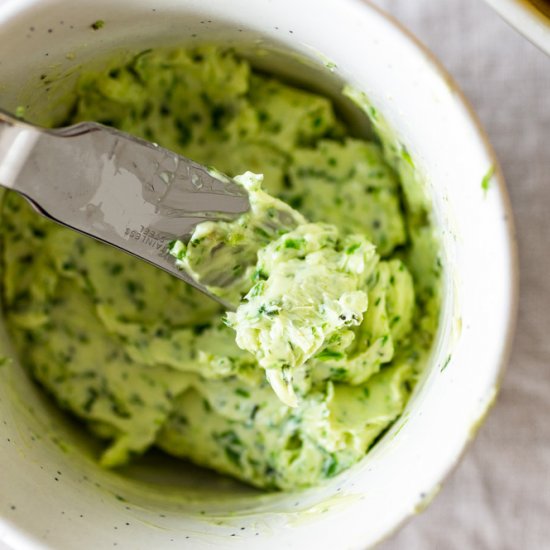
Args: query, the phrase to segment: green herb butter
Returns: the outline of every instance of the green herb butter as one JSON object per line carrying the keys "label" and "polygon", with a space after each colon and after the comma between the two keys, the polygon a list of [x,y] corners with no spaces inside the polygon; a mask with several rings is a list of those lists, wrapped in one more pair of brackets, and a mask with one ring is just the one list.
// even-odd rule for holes
{"label": "green herb butter", "polygon": [[38,216],[21,198],[11,194],[3,195],[1,216],[3,304],[10,333],[24,365],[63,408],[82,419],[93,433],[108,442],[100,463],[108,468],[121,465],[153,446],[266,489],[293,489],[321,482],[357,462],[401,413],[429,353],[438,318],[440,265],[429,213],[422,201],[411,202],[415,192],[410,181],[403,192],[401,171],[382,145],[349,136],[329,100],[256,72],[234,53],[213,46],[189,50],[145,51],[127,63],[79,78],[69,123],[93,119],[156,142],[234,177],[247,171],[264,175],[262,192],[259,179],[247,175],[253,201],[251,213],[234,226],[200,226],[188,245],[173,244],[172,251],[183,265],[201,274],[211,287],[223,288],[218,272],[230,256],[211,262],[212,246],[216,239],[239,249],[246,259],[226,270],[240,307],[226,318],[217,304],[181,281],[137,259],[60,227]]}

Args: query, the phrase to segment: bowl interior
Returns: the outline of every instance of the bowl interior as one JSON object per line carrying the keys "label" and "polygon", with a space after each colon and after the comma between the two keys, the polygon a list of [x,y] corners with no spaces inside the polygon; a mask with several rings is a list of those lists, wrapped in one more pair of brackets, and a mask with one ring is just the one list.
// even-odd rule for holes
{"label": "bowl interior", "polygon": [[[13,358],[0,365],[0,416],[4,437],[0,438],[0,487],[0,539],[16,547],[28,547],[34,540],[55,548],[125,546],[136,548],[168,548],[175,543],[188,548],[209,548],[212,544],[256,548],[300,547],[313,539],[322,548],[361,548],[376,541],[431,498],[463,449],[495,395],[495,382],[507,347],[515,281],[506,196],[498,176],[483,180],[495,163],[475,123],[454,88],[423,51],[372,6],[355,0],[329,0],[320,10],[313,0],[273,2],[240,0],[226,6],[213,0],[181,2],[101,1],[77,6],[67,0],[47,2],[5,2],[0,9],[0,106],[8,111],[24,105],[27,119],[45,124],[62,117],[67,107],[65,100],[81,69],[99,67],[107,61],[153,47],[211,42],[233,45],[256,65],[331,95],[358,134],[370,131],[367,118],[340,93],[344,81],[365,93],[410,152],[434,205],[434,220],[440,232],[446,272],[441,323],[430,362],[402,417],[362,462],[323,486],[293,494],[263,494],[223,477],[154,453],[120,472],[105,471],[96,466],[97,444],[82,426],[69,420],[36,388]],[[3,328],[2,346],[7,356],[14,357]],[[309,9],[319,14],[315,25],[310,24]],[[103,27],[94,31],[93,22],[106,21]],[[481,187],[482,180],[491,182],[488,190]]]}

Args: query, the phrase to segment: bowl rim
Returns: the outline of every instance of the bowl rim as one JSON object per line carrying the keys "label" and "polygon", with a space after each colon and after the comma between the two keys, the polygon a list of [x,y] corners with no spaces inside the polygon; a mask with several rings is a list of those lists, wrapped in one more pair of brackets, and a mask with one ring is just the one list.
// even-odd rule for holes
{"label": "bowl rim", "polygon": [[[419,53],[424,56],[430,66],[439,77],[446,82],[463,111],[465,116],[473,126],[484,150],[494,167],[494,176],[506,216],[506,240],[510,263],[508,293],[510,304],[502,348],[497,368],[495,369],[492,386],[495,390],[493,398],[488,404],[472,431],[471,437],[464,441],[462,448],[433,486],[426,497],[425,506],[409,513],[378,539],[373,546],[391,538],[416,516],[424,512],[437,496],[441,487],[457,469],[476,438],[478,432],[496,403],[499,391],[511,356],[514,343],[514,337],[518,321],[519,289],[519,259],[515,224],[511,201],[502,169],[496,153],[482,124],[473,106],[455,79],[447,70],[440,59],[411,31],[393,15],[370,0],[350,0],[367,5],[392,24]],[[485,0],[490,3],[497,0]]]}

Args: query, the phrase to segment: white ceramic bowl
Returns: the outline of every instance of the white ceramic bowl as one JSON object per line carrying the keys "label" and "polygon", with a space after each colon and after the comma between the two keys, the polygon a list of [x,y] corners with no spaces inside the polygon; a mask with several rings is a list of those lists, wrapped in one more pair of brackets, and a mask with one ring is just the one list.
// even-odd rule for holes
{"label": "white ceramic bowl", "polygon": [[[445,286],[442,320],[431,363],[402,417],[362,462],[325,485],[298,493],[260,496],[243,487],[170,461],[155,469],[155,457],[121,474],[102,470],[93,461],[94,445],[87,434],[57,411],[26,376],[15,360],[0,366],[0,540],[12,548],[99,549],[115,547],[137,550],[185,548],[301,549],[313,545],[318,549],[365,548],[381,539],[430,501],[474,434],[495,397],[499,376],[510,346],[515,306],[516,278],[512,223],[505,187],[489,144],[455,85],[430,56],[409,35],[371,5],[357,0],[145,0],[4,0],[0,2],[0,105],[7,110],[24,103],[29,119],[42,120],[58,108],[58,86],[70,86],[79,66],[123,50],[140,50],[151,46],[215,40],[289,52],[311,60],[297,72],[320,88],[337,93],[342,80],[367,93],[373,104],[387,119],[426,178],[444,248]],[[275,70],[296,72],[297,63],[276,55],[263,55],[257,59]],[[488,190],[482,189],[482,180],[492,166],[496,169]],[[328,58],[337,65],[333,73],[327,70],[322,60]],[[94,31],[90,24],[104,19],[104,28]],[[62,84],[51,86],[48,81],[55,75]]]}
{"label": "white ceramic bowl", "polygon": [[542,6],[546,1],[547,3],[546,10],[548,15],[544,15],[542,11],[538,9],[528,0],[486,0],[505,20],[546,53],[550,55],[550,3],[546,0],[534,0]]}

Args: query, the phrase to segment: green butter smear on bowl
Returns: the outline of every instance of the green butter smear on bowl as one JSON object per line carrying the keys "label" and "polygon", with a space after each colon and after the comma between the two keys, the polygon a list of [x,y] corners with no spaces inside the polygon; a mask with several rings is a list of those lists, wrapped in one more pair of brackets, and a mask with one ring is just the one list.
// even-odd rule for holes
{"label": "green butter smear on bowl", "polygon": [[61,406],[81,419],[107,446],[99,461],[106,467],[121,466],[153,446],[262,488],[290,490],[319,483],[358,462],[402,412],[429,355],[439,315],[440,262],[428,207],[410,181],[410,162],[402,166],[394,144],[372,141],[351,137],[329,99],[256,72],[234,52],[210,45],[191,49],[148,51],[99,73],[82,74],[74,94],[74,105],[66,124],[89,119],[105,123],[152,141],[237,178],[250,191],[251,211],[234,222],[199,224],[189,243],[172,242],[171,251],[183,268],[193,271],[208,287],[240,304],[234,313],[224,312],[218,304],[183,282],[135,258],[59,226],[37,215],[20,197],[7,193],[2,197],[1,214],[3,304],[9,332],[23,364]]}

